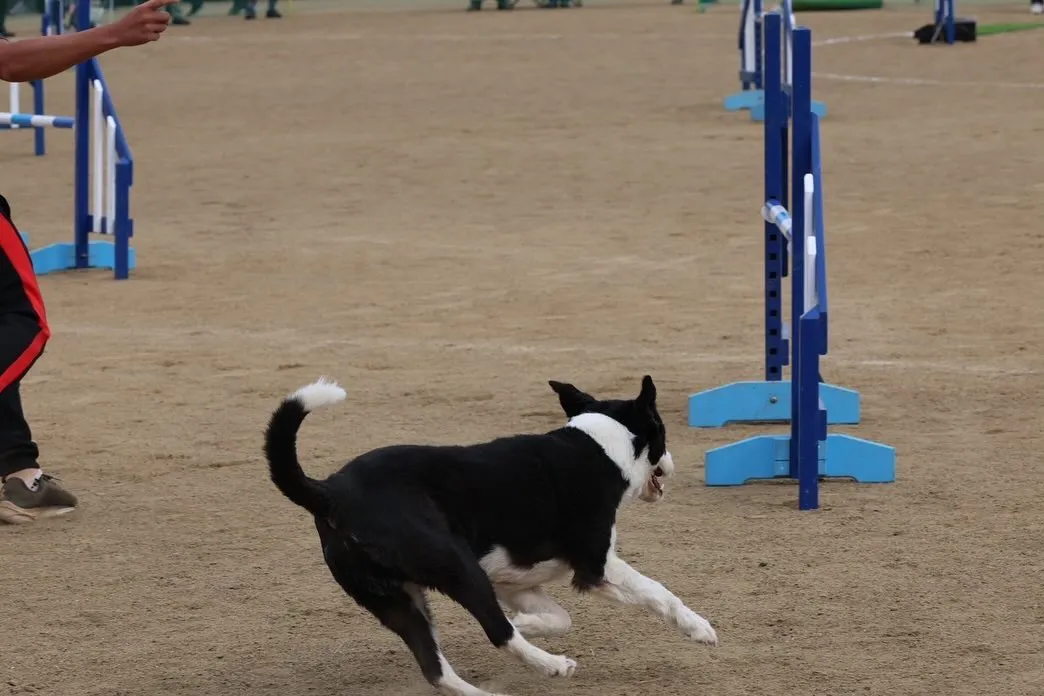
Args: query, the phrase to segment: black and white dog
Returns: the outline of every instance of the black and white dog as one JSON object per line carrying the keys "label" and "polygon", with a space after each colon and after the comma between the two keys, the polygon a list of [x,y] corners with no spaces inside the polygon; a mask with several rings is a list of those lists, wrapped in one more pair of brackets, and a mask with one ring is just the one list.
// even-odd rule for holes
{"label": "black and white dog", "polygon": [[[327,565],[342,588],[407,643],[428,682],[455,696],[490,696],[456,675],[438,645],[425,591],[438,590],[464,607],[477,619],[491,642],[548,676],[571,676],[577,664],[573,659],[547,653],[523,637],[561,634],[571,627],[570,615],[540,588],[571,573],[573,588],[622,603],[642,606],[670,622],[692,640],[716,645],[717,635],[708,621],[688,608],[661,584],[640,574],[615,555],[617,509],[634,498],[656,503],[664,496],[664,481],[674,470],[652,378],[645,376],[636,400],[599,400],[566,383],[550,382],[569,420],[565,426],[545,434],[516,435],[469,446],[391,445],[362,454],[323,482],[306,477],[296,457],[296,435],[308,411],[344,400],[345,390],[325,379],[302,388],[282,402],[267,425],[265,448],[272,480],[282,493],[313,515]],[[515,613],[509,621],[500,604]]]}

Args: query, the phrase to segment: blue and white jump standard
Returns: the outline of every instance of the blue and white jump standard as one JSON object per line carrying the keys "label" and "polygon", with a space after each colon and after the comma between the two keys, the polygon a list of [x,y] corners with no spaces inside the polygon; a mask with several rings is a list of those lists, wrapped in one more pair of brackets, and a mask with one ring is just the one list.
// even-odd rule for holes
{"label": "blue and white jump standard", "polygon": [[[765,227],[766,381],[734,383],[689,396],[689,425],[695,427],[719,427],[727,423],[790,422],[790,434],[752,437],[708,451],[705,456],[705,483],[710,486],[732,486],[759,479],[789,478],[799,481],[799,509],[817,509],[819,478],[850,478],[862,483],[882,483],[895,481],[895,450],[891,446],[841,434],[828,434],[828,423],[859,423],[859,393],[822,382],[818,359],[828,352],[828,311],[823,184],[818,118],[811,97],[811,30],[787,25],[784,15],[774,11],[764,15],[765,70],[765,195],[762,211]],[[783,276],[791,276],[791,317],[795,318],[796,329],[790,338],[783,320]],[[784,70],[782,39],[789,34],[792,40],[793,70]],[[790,382],[781,378],[789,357],[792,366]],[[790,177],[790,208],[785,207]],[[792,156],[788,176],[787,152]]]}
{"label": "blue and white jump standard", "polygon": [[[738,40],[738,46],[740,54],[740,91],[728,96],[724,101],[724,108],[728,111],[750,110],[752,121],[763,121],[765,117],[764,100],[764,58],[762,25],[763,17],[763,0],[744,0],[742,4]],[[792,0],[783,0],[782,6],[784,14],[787,53],[784,59],[789,79],[792,48],[791,37],[796,20],[792,10]],[[827,113],[827,107],[825,103],[813,101],[812,110],[823,119]]]}
{"label": "blue and white jump standard", "polygon": [[[10,85],[10,111],[0,113],[0,130],[32,129],[35,133],[35,155],[42,156],[45,152],[44,132],[48,129],[73,129],[75,138],[74,237],[73,242],[51,244],[30,252],[36,274],[41,275],[72,269],[101,268],[112,269],[115,279],[126,279],[136,264],[136,253],[129,243],[133,233],[133,221],[130,216],[130,190],[133,184],[133,159],[98,60],[91,59],[75,67],[76,117],[44,115],[44,82],[32,82],[34,114],[18,113],[20,103],[18,85]],[[42,34],[47,35],[61,33],[62,15],[59,4],[52,0],[43,21]],[[77,26],[83,31],[91,26],[91,2],[80,2],[77,7]],[[112,242],[90,239],[92,234],[110,238]],[[28,246],[29,236],[22,233]]]}

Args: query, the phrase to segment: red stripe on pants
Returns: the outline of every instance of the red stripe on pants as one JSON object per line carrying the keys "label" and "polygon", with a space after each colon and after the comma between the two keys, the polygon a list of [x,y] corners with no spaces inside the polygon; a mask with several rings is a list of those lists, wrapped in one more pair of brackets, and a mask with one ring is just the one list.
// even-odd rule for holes
{"label": "red stripe on pants", "polygon": [[21,281],[22,289],[36,317],[40,330],[25,350],[8,366],[0,374],[0,393],[21,378],[43,351],[45,345],[50,336],[50,330],[47,322],[45,307],[29,254],[16,229],[7,219],[0,215],[0,253],[7,257]]}

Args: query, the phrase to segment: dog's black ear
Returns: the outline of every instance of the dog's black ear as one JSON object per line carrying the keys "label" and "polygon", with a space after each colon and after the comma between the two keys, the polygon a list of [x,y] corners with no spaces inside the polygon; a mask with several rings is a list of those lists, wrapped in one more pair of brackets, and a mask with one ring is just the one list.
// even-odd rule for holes
{"label": "dog's black ear", "polygon": [[571,418],[582,413],[592,404],[597,401],[593,397],[581,391],[571,384],[559,382],[552,380],[548,383],[554,391],[558,394],[560,403],[567,417]]}
{"label": "dog's black ear", "polygon": [[641,390],[637,400],[641,404],[647,406],[651,406],[655,404],[656,398],[656,388],[652,378],[648,374],[643,377]]}

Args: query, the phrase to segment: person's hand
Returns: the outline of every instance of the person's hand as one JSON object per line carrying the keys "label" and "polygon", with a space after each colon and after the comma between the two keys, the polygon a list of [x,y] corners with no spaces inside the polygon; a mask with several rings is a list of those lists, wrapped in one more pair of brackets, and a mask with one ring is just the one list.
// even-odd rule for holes
{"label": "person's hand", "polygon": [[162,33],[166,30],[171,20],[171,15],[162,9],[169,5],[175,4],[181,0],[149,0],[136,6],[118,20],[107,27],[111,32],[118,45],[125,47],[141,45],[150,42],[157,41]]}

